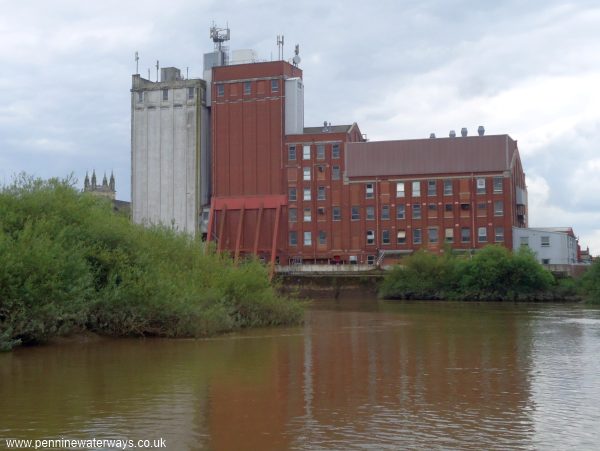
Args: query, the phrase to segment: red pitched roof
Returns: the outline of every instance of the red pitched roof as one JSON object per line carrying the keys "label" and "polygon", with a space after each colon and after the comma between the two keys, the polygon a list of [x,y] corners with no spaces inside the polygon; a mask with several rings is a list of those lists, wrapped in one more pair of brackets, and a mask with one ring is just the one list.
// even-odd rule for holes
{"label": "red pitched roof", "polygon": [[348,177],[421,175],[430,174],[498,172],[510,169],[518,144],[507,135],[490,135],[488,136],[478,136],[388,141],[378,141],[346,144],[346,173]]}

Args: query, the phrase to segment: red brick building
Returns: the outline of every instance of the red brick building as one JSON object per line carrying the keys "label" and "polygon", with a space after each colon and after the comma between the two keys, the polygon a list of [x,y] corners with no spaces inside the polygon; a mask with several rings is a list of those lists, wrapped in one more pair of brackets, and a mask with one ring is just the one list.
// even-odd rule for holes
{"label": "red brick building", "polygon": [[500,243],[512,250],[512,227],[527,227],[527,192],[517,144],[508,135],[459,137],[379,142],[366,142],[357,125],[329,125],[304,128],[302,70],[282,61],[213,67],[212,106],[212,197],[207,239],[216,241],[219,250],[229,250],[237,257],[244,254],[256,254],[271,262],[352,263],[374,263],[424,247],[438,252],[445,243],[457,250],[475,249],[490,243]]}

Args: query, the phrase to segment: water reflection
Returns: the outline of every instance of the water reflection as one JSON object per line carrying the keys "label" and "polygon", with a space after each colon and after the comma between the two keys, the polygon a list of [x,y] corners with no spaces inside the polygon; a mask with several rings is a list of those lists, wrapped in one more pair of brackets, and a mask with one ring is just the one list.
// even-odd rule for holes
{"label": "water reflection", "polygon": [[520,306],[496,304],[392,303],[361,299],[315,303],[302,328],[258,330],[206,340],[103,340],[98,342],[24,349],[0,356],[0,437],[31,438],[98,438],[167,439],[168,449],[184,450],[424,448],[496,449],[591,448],[600,440],[599,417],[600,390],[595,382],[600,370],[600,311],[571,306]]}

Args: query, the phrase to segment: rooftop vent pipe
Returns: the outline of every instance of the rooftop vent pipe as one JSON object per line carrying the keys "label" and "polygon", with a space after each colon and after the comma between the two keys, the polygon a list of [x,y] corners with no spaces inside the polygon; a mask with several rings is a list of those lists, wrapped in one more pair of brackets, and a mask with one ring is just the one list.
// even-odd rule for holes
{"label": "rooftop vent pipe", "polygon": [[430,133],[429,138],[432,139],[436,138],[436,137],[435,133]]}
{"label": "rooftop vent pipe", "polygon": [[456,132],[454,130],[450,130],[449,135],[450,138],[455,138],[456,136]]}
{"label": "rooftop vent pipe", "polygon": [[485,132],[485,130],[484,126],[480,125],[478,128],[478,134],[479,136],[483,136]]}
{"label": "rooftop vent pipe", "polygon": [[468,133],[468,131],[466,127],[463,127],[461,130],[461,136],[463,137],[467,137]]}

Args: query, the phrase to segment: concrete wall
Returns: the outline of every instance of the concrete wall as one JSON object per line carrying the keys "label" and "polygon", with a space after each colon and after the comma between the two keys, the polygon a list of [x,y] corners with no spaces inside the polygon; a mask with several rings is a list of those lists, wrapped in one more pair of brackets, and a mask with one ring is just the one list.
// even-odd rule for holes
{"label": "concrete wall", "polygon": [[[168,82],[154,83],[134,76],[132,95],[132,217],[134,222],[146,224],[162,224],[192,234],[197,231],[202,201],[208,204],[207,192],[202,192],[203,179],[200,174],[207,172],[210,166],[207,160],[208,146],[206,108],[201,105],[205,83],[201,80],[180,80]],[[188,99],[188,88],[194,88],[194,95],[192,99]],[[168,89],[168,100],[163,100],[163,89]],[[140,102],[140,91],[144,95]]]}
{"label": "concrete wall", "polygon": [[[565,265],[577,263],[577,242],[575,238],[566,233],[545,231],[527,228],[513,228],[513,249],[518,250],[522,244],[522,239],[527,239],[527,245],[535,254],[539,262],[552,265]],[[549,246],[542,246],[542,237],[548,237],[549,241]]]}

